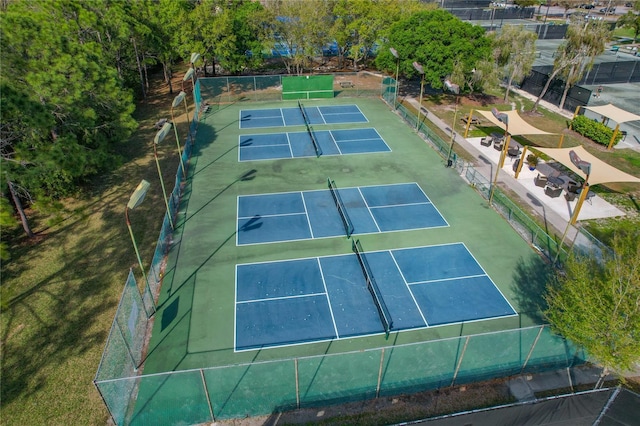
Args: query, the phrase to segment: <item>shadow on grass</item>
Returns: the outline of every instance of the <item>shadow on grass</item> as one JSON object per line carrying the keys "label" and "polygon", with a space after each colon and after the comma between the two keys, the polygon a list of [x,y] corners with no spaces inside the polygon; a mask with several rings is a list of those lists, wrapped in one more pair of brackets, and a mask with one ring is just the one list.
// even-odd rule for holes
{"label": "shadow on grass", "polygon": [[[144,105],[136,111],[136,117],[141,123],[138,131],[121,149],[125,164],[112,172],[102,174],[89,181],[75,200],[66,200],[66,208],[53,226],[41,225],[47,218],[38,221],[34,229],[41,237],[35,244],[18,239],[11,263],[3,271],[3,296],[9,295],[2,313],[2,336],[1,396],[4,416],[12,417],[15,422],[47,418],[50,423],[64,423],[62,418],[69,415],[73,407],[83,406],[83,413],[74,418],[79,422],[94,424],[104,422],[106,414],[96,395],[86,389],[80,394],[72,388],[79,383],[89,385],[95,372],[130,265],[136,262],[124,218],[124,208],[131,192],[142,178],[150,180],[158,176],[151,146],[155,130],[152,125],[159,115],[164,116],[169,110],[164,94],[156,94],[156,101],[145,110]],[[132,226],[143,260],[151,259],[164,213],[164,203],[159,184],[153,182],[144,203],[132,214]],[[27,412],[19,401],[32,402],[40,407]],[[171,161],[163,157],[162,169],[172,169]],[[167,143],[162,149],[169,157],[173,148]],[[178,157],[174,154],[174,173],[178,166]]]}

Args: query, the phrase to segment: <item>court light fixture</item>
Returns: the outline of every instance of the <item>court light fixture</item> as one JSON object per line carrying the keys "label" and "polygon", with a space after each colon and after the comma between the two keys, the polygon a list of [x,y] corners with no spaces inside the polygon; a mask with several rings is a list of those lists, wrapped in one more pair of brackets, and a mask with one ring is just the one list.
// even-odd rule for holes
{"label": "court light fixture", "polygon": [[165,139],[169,132],[172,127],[174,128],[175,135],[177,148],[179,156],[181,169],[183,178],[186,178],[185,169],[182,152],[178,138],[176,127],[174,123],[165,123],[161,129],[157,132],[154,138],[154,144],[159,144]]}
{"label": "court light fixture", "polygon": [[185,111],[187,116],[188,130],[187,136],[189,136],[190,132],[191,122],[189,116],[187,104],[185,100],[186,98],[186,92],[182,91],[174,98],[174,99],[171,106],[171,112],[172,120],[174,124],[174,126],[176,125],[175,120],[173,113],[173,109],[179,105],[184,101],[185,107]]}
{"label": "court light fixture", "polygon": [[165,126],[169,123],[165,123],[162,129],[158,131],[154,139],[153,148],[154,146],[154,156],[157,167],[159,178],[164,199],[166,208],[166,211],[171,228],[174,229],[174,225],[169,205],[166,191],[163,178],[158,156],[157,146],[166,136],[169,130],[167,129],[165,132]]}
{"label": "court light fixture", "polygon": [[398,101],[397,103],[399,85],[398,81],[399,73],[399,64],[400,60],[399,55],[396,49],[392,47],[390,47],[390,51],[392,55],[396,58],[396,64],[395,83],[394,104],[394,108],[397,109]]}
{"label": "court light fixture", "polygon": [[153,299],[153,296],[149,287],[148,279],[144,268],[136,241],[133,233],[129,216],[129,210],[132,210],[138,207],[143,201],[150,186],[149,182],[143,179],[138,185],[130,197],[125,209],[125,218],[128,229],[134,248],[138,263],[142,272],[144,282],[150,295],[153,305],[155,311],[157,308]]}
{"label": "court light fixture", "polygon": [[421,82],[419,100],[419,104],[417,117],[416,132],[420,130],[419,129],[421,118],[422,101],[424,82],[424,70],[422,65],[415,61],[414,61],[412,65],[421,76]]}
{"label": "court light fixture", "polygon": [[457,117],[458,110],[459,96],[460,88],[458,84],[452,83],[448,78],[444,82],[445,87],[452,93],[454,94],[456,99],[455,106],[453,122],[451,128],[451,135],[449,148],[447,156],[446,166],[451,168],[452,164],[451,155],[453,148],[455,140],[455,128]]}

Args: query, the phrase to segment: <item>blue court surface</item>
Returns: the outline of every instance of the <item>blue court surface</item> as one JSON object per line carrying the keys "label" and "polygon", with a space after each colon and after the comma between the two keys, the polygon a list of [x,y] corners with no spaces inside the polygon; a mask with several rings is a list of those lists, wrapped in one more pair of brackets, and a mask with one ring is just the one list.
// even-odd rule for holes
{"label": "blue court surface", "polygon": [[[305,121],[301,110],[297,107],[290,108],[264,109],[240,110],[240,129],[255,128],[263,128],[288,126],[305,125]],[[361,111],[356,105],[343,105],[335,106],[303,107],[310,125],[327,124],[368,123],[367,119]]]}
{"label": "blue court surface", "polygon": [[[321,341],[384,333],[384,328],[356,254],[341,255],[251,264],[236,265],[235,340],[235,351]],[[418,247],[363,253],[376,280],[380,298],[384,301],[393,324],[391,332],[516,315],[515,311],[462,242],[444,245]]]}
{"label": "blue court surface", "polygon": [[[240,135],[239,140],[239,161],[271,160],[276,159],[307,157],[313,157],[318,155],[308,132],[294,132],[266,134]],[[323,156],[355,154],[382,152],[390,152],[391,150],[384,140],[374,128],[365,128],[361,129],[312,131]]]}
{"label": "blue court surface", "polygon": [[347,235],[345,217],[339,212],[340,208],[353,228],[351,234],[365,234],[442,227],[449,225],[416,182],[389,185],[343,188],[336,190],[341,201],[337,203],[329,190],[322,190],[238,196],[238,220],[237,245],[244,245],[343,236]]}

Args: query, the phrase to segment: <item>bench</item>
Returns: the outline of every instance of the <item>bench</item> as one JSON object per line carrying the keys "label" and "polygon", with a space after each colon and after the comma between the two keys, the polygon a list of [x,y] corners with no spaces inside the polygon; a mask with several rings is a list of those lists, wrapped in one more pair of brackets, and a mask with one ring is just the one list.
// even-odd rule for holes
{"label": "bench", "polygon": [[[479,125],[480,124],[480,120],[477,118],[472,116],[471,119],[471,124],[475,125]],[[461,121],[465,123],[466,124],[468,124],[469,118],[469,117],[470,116],[466,115],[462,117],[461,116]]]}
{"label": "bench", "polygon": [[343,88],[353,88],[356,86],[350,81],[341,81],[343,82],[339,82],[340,86]]}

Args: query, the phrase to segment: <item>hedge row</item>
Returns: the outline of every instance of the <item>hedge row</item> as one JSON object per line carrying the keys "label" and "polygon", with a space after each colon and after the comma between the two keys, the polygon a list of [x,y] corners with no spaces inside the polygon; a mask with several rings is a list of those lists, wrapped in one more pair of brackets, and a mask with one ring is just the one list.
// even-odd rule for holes
{"label": "hedge row", "polygon": [[[605,125],[597,121],[579,114],[572,122],[572,129],[582,135],[592,140],[597,143],[608,146],[613,135],[613,130]],[[619,131],[613,144],[615,145],[622,139],[622,135]]]}

